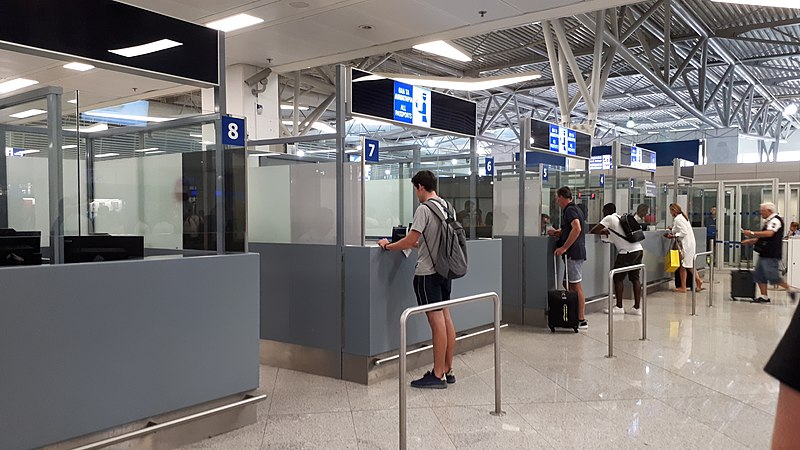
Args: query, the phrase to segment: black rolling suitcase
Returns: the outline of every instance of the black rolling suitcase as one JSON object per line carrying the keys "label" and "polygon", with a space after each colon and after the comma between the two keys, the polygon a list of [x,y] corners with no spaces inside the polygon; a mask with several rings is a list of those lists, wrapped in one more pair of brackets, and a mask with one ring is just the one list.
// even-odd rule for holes
{"label": "black rolling suitcase", "polygon": [[[750,269],[750,260],[748,260],[747,269],[741,269],[741,260],[740,258],[738,270],[731,272],[731,300],[735,301],[739,299],[745,299],[754,300],[756,297],[756,286],[754,280],[752,271]],[[744,249],[742,249],[742,254],[744,254]]]}
{"label": "black rolling suitcase", "polygon": [[[578,334],[579,319],[578,312],[578,298],[577,293],[559,289],[560,285],[560,281],[558,275],[558,267],[557,260],[554,260],[554,265],[555,285],[553,290],[548,290],[548,325],[552,333],[557,328],[572,328]],[[566,258],[564,258],[565,266],[565,278],[569,286],[568,275],[568,271],[566,267]]]}

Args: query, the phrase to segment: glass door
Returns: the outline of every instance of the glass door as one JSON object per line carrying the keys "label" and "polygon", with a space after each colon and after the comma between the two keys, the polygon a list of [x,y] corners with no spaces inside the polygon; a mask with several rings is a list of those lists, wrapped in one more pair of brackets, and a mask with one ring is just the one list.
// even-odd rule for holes
{"label": "glass door", "polygon": [[750,250],[743,251],[740,243],[742,239],[741,233],[742,229],[753,230],[760,230],[762,226],[762,219],[760,213],[760,205],[765,202],[776,202],[777,180],[755,180],[746,182],[723,182],[723,196],[724,210],[722,214],[723,231],[721,243],[724,248],[723,253],[722,268],[734,269],[745,264],[752,263],[753,254]]}

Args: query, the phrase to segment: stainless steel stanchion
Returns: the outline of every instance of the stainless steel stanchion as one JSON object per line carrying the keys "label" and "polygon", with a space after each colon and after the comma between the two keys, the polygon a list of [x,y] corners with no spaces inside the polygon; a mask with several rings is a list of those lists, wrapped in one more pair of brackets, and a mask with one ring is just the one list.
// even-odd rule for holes
{"label": "stainless steel stanchion", "polygon": [[614,287],[614,283],[613,279],[616,274],[641,270],[642,274],[641,280],[642,286],[642,306],[642,340],[646,340],[646,294],[647,286],[646,267],[644,263],[620,268],[609,271],[608,309],[608,358],[613,357],[613,309]]}
{"label": "stainless steel stanchion", "polygon": [[[697,265],[698,258],[702,256],[709,256],[713,254],[710,250],[706,252],[698,253],[694,256],[693,267],[693,271],[695,275],[699,269]],[[696,315],[696,301],[697,283],[693,281],[692,296],[692,316]],[[710,297],[713,289],[713,276],[711,274],[710,279],[709,297]],[[713,275],[713,265],[709,265],[709,269]]]}
{"label": "stainless steel stanchion", "polygon": [[413,315],[457,305],[488,300],[492,300],[494,304],[494,330],[495,386],[495,409],[489,413],[498,417],[505,414],[501,408],[501,367],[500,344],[500,329],[501,305],[500,298],[497,293],[491,292],[427,305],[409,308],[402,313],[400,319],[399,383],[399,450],[405,450],[407,445],[407,406],[406,402],[407,354],[407,333],[406,326],[408,318]]}

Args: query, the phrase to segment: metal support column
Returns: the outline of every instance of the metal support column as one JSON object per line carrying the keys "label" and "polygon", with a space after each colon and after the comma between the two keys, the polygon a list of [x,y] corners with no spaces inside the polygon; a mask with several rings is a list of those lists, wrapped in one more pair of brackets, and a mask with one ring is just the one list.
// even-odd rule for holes
{"label": "metal support column", "polygon": [[[526,199],[525,195],[526,175],[526,141],[531,134],[531,122],[529,117],[525,117],[520,124],[520,135],[525,137],[525,139],[520,138],[520,154],[518,164],[518,171],[520,179],[519,184],[519,202],[518,235],[520,240],[519,255],[518,259],[519,265],[518,271],[520,281],[520,292],[523,314],[523,324],[524,322],[524,314],[527,295],[526,266],[526,259],[525,255],[526,251],[525,226],[525,205]],[[540,188],[543,189],[543,184]]]}
{"label": "metal support column", "polygon": [[[475,211],[478,212],[477,192],[478,168],[478,160],[477,151],[478,143],[476,138],[472,137],[470,140],[470,174],[469,197],[475,204]],[[477,239],[476,230],[477,220],[471,220],[470,223],[469,236],[473,239]]]}
{"label": "metal support column", "polygon": [[0,228],[8,228],[8,187],[7,164],[7,157],[5,153],[6,143],[6,132],[0,128],[0,156]]}
{"label": "metal support column", "polygon": [[224,146],[222,142],[223,135],[222,118],[226,113],[227,109],[226,104],[226,85],[225,47],[224,32],[218,31],[218,58],[219,84],[214,87],[214,92],[216,111],[219,116],[215,121],[215,176],[216,180],[215,184],[216,226],[216,250],[217,254],[224,254],[226,250],[226,244],[225,169]]}
{"label": "metal support column", "polygon": [[47,95],[48,151],[49,205],[51,264],[60,264],[64,263],[63,247],[64,225],[64,208],[63,195],[64,185],[63,161],[62,110],[62,93],[52,93]]}
{"label": "metal support column", "polygon": [[345,269],[344,262],[345,238],[345,207],[344,202],[345,182],[344,163],[345,165],[346,108],[347,90],[349,86],[348,73],[346,66],[339,64],[335,68],[336,96],[335,100],[336,118],[335,128],[336,132],[336,160],[336,180],[335,184],[336,196],[336,242],[337,254],[335,272],[339,275],[337,281],[341,312],[341,319],[340,346],[344,346],[346,324],[344,320],[345,314]]}

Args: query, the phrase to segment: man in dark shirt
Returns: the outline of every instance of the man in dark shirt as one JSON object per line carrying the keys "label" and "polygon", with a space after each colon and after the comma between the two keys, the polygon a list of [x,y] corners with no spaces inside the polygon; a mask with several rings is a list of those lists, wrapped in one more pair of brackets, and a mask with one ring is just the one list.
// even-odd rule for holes
{"label": "man in dark shirt", "polygon": [[567,259],[567,269],[569,285],[568,289],[577,294],[579,302],[578,315],[580,329],[588,329],[588,323],[585,318],[585,297],[582,287],[582,266],[586,259],[585,235],[586,225],[584,211],[574,203],[572,193],[569,187],[564,186],[558,189],[556,201],[562,210],[561,230],[548,231],[548,235],[559,237],[555,254],[558,258],[566,253]]}
{"label": "man in dark shirt", "polygon": [[800,310],[796,310],[793,318],[785,334],[764,370],[781,382],[774,427],[772,449],[785,449],[796,448],[800,442],[800,401],[800,353],[798,349],[800,345]]}

